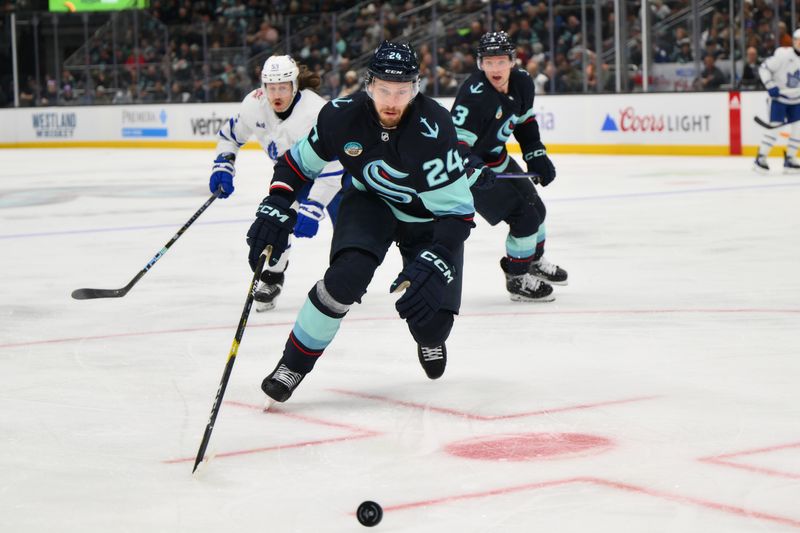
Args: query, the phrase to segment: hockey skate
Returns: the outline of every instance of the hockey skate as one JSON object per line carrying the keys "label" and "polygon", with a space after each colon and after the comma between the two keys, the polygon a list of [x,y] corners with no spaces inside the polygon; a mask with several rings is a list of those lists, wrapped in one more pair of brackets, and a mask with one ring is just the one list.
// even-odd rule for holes
{"label": "hockey skate", "polygon": [[264,271],[259,282],[255,292],[254,297],[256,312],[262,312],[271,310],[275,308],[277,299],[281,292],[285,276],[283,272],[279,273],[268,271]]}
{"label": "hockey skate", "polygon": [[305,374],[293,371],[286,366],[281,360],[273,372],[264,379],[261,386],[262,391],[273,401],[280,402],[284,402],[290,398],[293,392],[304,378]]}
{"label": "hockey skate", "polygon": [[551,263],[543,257],[541,259],[532,262],[529,271],[531,275],[539,279],[552,285],[568,285],[568,273],[557,265]]}
{"label": "hockey skate", "polygon": [[759,154],[754,161],[753,168],[754,171],[761,174],[768,174],[770,169],[769,168],[766,157],[760,154]]}
{"label": "hockey skate", "polygon": [[794,156],[790,156],[785,150],[784,155],[784,159],[783,174],[796,174],[800,173],[800,162]]}
{"label": "hockey skate", "polygon": [[431,379],[437,379],[442,376],[445,370],[446,362],[446,347],[444,343],[439,346],[426,346],[418,345],[418,358],[427,376]]}
{"label": "hockey skate", "polygon": [[509,273],[509,269],[508,258],[504,257],[500,263],[506,279],[506,286],[511,300],[521,302],[549,302],[556,299],[552,294],[553,290],[552,286],[538,279],[528,272],[518,275]]}

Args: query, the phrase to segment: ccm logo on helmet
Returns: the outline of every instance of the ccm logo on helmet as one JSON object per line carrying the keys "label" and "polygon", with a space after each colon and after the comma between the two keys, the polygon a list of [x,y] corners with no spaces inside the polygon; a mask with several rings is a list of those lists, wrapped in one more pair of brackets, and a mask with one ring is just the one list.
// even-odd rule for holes
{"label": "ccm logo on helmet", "polygon": [[448,284],[453,281],[453,277],[452,272],[448,264],[431,251],[425,250],[420,254],[420,258],[427,261],[431,263],[442,273],[446,280]]}

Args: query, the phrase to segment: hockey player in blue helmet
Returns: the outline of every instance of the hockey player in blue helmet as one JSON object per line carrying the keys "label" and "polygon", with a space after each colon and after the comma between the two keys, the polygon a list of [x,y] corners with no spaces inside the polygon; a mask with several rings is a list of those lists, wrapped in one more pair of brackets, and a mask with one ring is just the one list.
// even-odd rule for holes
{"label": "hockey player in blue helmet", "polygon": [[[533,108],[534,84],[527,72],[514,66],[514,47],[505,32],[487,32],[480,39],[477,51],[479,71],[468,78],[460,88],[451,110],[463,156],[468,158],[472,166],[488,168],[497,173],[519,173],[523,171],[506,151],[506,143],[512,132],[520,145],[528,172],[537,174],[536,183],[545,187],[555,178],[556,172],[541,140]],[[472,184],[476,211],[492,225],[504,222],[510,227],[505,243],[506,253],[500,262],[510,299],[519,302],[548,302],[554,299],[552,285],[567,285],[567,272],[544,258],[546,209],[533,181],[521,179],[495,180],[476,179]]]}
{"label": "hockey player in blue helmet", "polygon": [[[336,334],[340,324],[353,304],[360,303],[375,272],[393,243],[397,243],[404,267],[389,288],[393,293],[405,289],[394,305],[416,342],[418,359],[428,377],[435,380],[444,373],[447,354],[445,344],[460,306],[464,242],[473,226],[474,207],[464,164],[460,157],[455,129],[447,111],[435,101],[419,93],[419,67],[415,51],[406,43],[383,42],[376,50],[368,66],[364,90],[330,101],[319,113],[316,124],[307,137],[295,144],[277,163],[268,196],[262,201],[248,235],[251,268],[268,245],[273,247],[271,262],[277,261],[284,252],[296,215],[291,206],[298,190],[317,177],[328,162],[338,158],[347,173],[352,175],[352,186],[344,193],[333,235],[328,269],[310,291],[289,335],[277,367],[262,381],[262,389],[271,401],[285,402],[315,365]],[[360,346],[367,362],[377,347]]]}
{"label": "hockey player in blue helmet", "polygon": [[[800,173],[800,162],[796,157],[800,143],[800,80],[797,75],[800,70],[800,27],[792,35],[793,47],[778,47],[772,56],[766,59],[759,68],[759,75],[770,97],[770,125],[776,127],[782,124],[791,124],[790,134],[784,154],[784,163],[783,172],[789,174]],[[753,167],[756,172],[763,174],[770,172],[767,160],[770,151],[777,141],[776,129],[769,129],[763,135]]]}

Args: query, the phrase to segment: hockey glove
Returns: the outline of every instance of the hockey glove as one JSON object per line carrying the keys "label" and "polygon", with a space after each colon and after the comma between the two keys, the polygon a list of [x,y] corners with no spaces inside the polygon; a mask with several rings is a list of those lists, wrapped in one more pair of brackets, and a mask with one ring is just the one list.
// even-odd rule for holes
{"label": "hockey glove", "polygon": [[319,226],[319,222],[325,218],[325,211],[323,205],[313,200],[308,200],[300,204],[298,211],[298,215],[296,224],[294,228],[294,235],[301,238],[310,238],[315,236],[318,231]]}
{"label": "hockey glove", "polygon": [[479,190],[486,190],[490,189],[495,186],[496,180],[496,174],[488,167],[483,167],[481,170],[475,169],[475,172],[479,172],[479,175],[474,183],[473,182],[472,188]]}
{"label": "hockey glove", "polygon": [[214,162],[212,169],[212,173],[210,178],[209,187],[212,193],[216,191],[221,187],[222,191],[219,195],[219,198],[228,198],[234,191],[233,179],[235,174],[235,169],[234,164],[236,155],[232,153],[224,153],[218,155]]}
{"label": "hockey glove", "polygon": [[527,163],[528,172],[538,174],[539,178],[534,178],[535,182],[543,186],[547,186],[556,176],[555,167],[547,155],[546,150],[543,144],[540,141],[532,150],[524,154],[524,158]]}
{"label": "hockey glove", "polygon": [[413,261],[409,262],[391,285],[390,292],[394,292],[403,282],[408,281],[410,284],[401,298],[397,300],[395,306],[401,318],[406,319],[411,326],[421,325],[430,320],[441,307],[447,285],[453,281],[456,274],[444,248],[435,245],[432,250],[423,250]]}
{"label": "hockey glove", "polygon": [[772,87],[767,90],[768,94],[771,98],[776,98],[780,96],[780,89],[776,86]]}
{"label": "hockey glove", "polygon": [[278,196],[269,195],[263,200],[256,213],[256,217],[247,234],[247,243],[250,247],[248,262],[254,271],[260,255],[268,245],[272,245],[272,253],[269,263],[270,267],[276,265],[288,246],[288,240],[296,221],[297,213],[290,207],[291,203],[288,199]]}
{"label": "hockey glove", "polygon": [[486,190],[491,188],[495,185],[496,179],[495,173],[489,169],[481,158],[473,154],[470,154],[463,158],[470,181],[475,178],[470,187],[479,190]]}

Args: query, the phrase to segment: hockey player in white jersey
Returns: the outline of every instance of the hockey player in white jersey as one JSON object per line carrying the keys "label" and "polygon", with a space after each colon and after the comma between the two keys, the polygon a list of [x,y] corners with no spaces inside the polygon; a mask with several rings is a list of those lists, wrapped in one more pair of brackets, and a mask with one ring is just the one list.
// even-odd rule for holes
{"label": "hockey player in white jersey", "polygon": [[[301,70],[289,55],[269,57],[264,64],[261,75],[262,85],[247,95],[242,102],[238,114],[227,121],[220,130],[209,186],[212,193],[221,187],[220,198],[226,198],[234,192],[235,159],[239,150],[252,135],[256,138],[273,163],[288,149],[307,134],[315,123],[319,111],[328,102],[311,90],[319,85],[319,77],[305,69]],[[337,160],[327,165],[312,187],[304,189],[298,197],[299,206],[295,206],[299,216],[293,234],[298,237],[313,237],[317,232],[319,222],[324,219],[326,209],[333,223],[338,209],[343,169]],[[288,254],[284,254],[277,265],[265,268],[254,297],[257,311],[266,311],[274,308],[284,282],[284,273],[288,264]]]}
{"label": "hockey player in white jersey", "polygon": [[[790,135],[784,155],[784,173],[800,173],[800,162],[796,157],[800,143],[800,28],[795,30],[792,36],[793,47],[779,47],[772,56],[766,59],[759,68],[759,75],[770,96],[770,125],[791,124]],[[756,172],[763,173],[769,172],[767,157],[777,138],[775,128],[766,131],[760,144],[753,168]]]}

